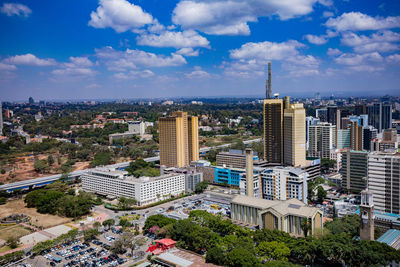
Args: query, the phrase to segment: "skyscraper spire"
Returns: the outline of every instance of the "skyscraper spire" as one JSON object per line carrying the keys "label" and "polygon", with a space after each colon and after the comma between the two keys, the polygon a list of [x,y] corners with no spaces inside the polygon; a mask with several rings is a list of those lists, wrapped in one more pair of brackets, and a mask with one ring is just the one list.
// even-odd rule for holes
{"label": "skyscraper spire", "polygon": [[271,62],[268,62],[268,78],[266,82],[266,99],[272,99],[272,93],[271,76]]}

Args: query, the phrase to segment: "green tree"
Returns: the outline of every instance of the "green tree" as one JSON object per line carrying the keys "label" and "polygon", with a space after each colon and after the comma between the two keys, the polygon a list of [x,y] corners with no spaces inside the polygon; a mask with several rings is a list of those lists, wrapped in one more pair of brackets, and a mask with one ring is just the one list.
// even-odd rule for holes
{"label": "green tree", "polygon": [[303,231],[305,237],[307,237],[312,228],[310,220],[309,220],[306,218],[304,218],[301,223],[301,228]]}
{"label": "green tree", "polygon": [[195,193],[200,194],[204,192],[207,188],[209,184],[208,181],[203,181],[201,182],[197,184],[196,183],[195,189]]}
{"label": "green tree", "polygon": [[84,232],[84,239],[86,242],[93,239],[97,237],[100,233],[98,230],[99,229],[91,228],[93,229],[89,229],[85,231]]}
{"label": "green tree", "polygon": [[213,247],[208,250],[206,256],[206,263],[212,263],[218,265],[224,265],[225,263],[225,258],[224,251],[220,248],[216,246],[217,247]]}
{"label": "green tree", "polygon": [[110,152],[97,152],[94,157],[93,161],[90,164],[91,167],[93,167],[105,165],[109,165],[111,162],[111,157]]}
{"label": "green tree", "polygon": [[322,186],[318,186],[317,191],[317,196],[318,202],[322,203],[327,195],[326,189],[325,191]]}
{"label": "green tree", "polygon": [[258,260],[252,253],[245,249],[241,248],[236,248],[227,254],[226,261],[226,265],[230,267],[252,267],[260,265]]}
{"label": "green tree", "polygon": [[109,230],[110,226],[111,226],[115,225],[115,220],[113,219],[108,219],[104,221],[103,222],[102,224],[105,228],[106,226]]}
{"label": "green tree", "polygon": [[359,236],[360,218],[359,216],[354,214],[355,215],[347,215],[341,218],[335,218],[334,220],[326,222],[323,226],[328,229],[333,235],[339,235],[337,234],[345,233],[353,237]]}
{"label": "green tree", "polygon": [[19,243],[19,238],[15,237],[16,236],[12,236],[8,238],[7,237],[6,244],[6,245],[10,247],[12,249],[17,248]]}
{"label": "green tree", "polygon": [[262,260],[269,261],[273,260],[284,261],[284,262],[288,261],[288,257],[290,254],[290,249],[282,242],[273,241],[269,242],[264,241],[259,244],[256,249],[256,254],[259,255]]}
{"label": "green tree", "polygon": [[147,232],[151,227],[155,226],[159,226],[157,227],[161,228],[169,224],[173,224],[177,221],[175,219],[169,218],[164,216],[160,214],[156,214],[158,215],[153,215],[148,217],[145,222],[145,224],[142,231]]}
{"label": "green tree", "polygon": [[118,208],[124,210],[129,208],[137,204],[137,200],[135,199],[123,197],[120,197],[118,201]]}
{"label": "green tree", "polygon": [[35,171],[43,173],[47,171],[49,168],[49,167],[46,160],[35,160],[34,165],[34,167]]}
{"label": "green tree", "polygon": [[51,155],[49,155],[47,159],[47,162],[49,166],[52,166],[53,165],[55,161],[53,156]]}

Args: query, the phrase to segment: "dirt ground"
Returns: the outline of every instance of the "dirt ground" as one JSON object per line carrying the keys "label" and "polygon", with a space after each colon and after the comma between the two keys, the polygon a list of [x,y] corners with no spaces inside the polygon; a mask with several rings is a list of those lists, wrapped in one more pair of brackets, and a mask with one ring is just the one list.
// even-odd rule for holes
{"label": "dirt ground", "polygon": [[[53,175],[59,173],[58,169],[61,166],[57,164],[57,160],[51,167],[50,171],[43,174],[39,173],[34,170],[34,163],[35,159],[47,159],[48,154],[42,154],[36,156],[30,155],[32,156],[25,156],[17,157],[14,163],[8,163],[3,167],[8,171],[4,174],[0,174],[0,182],[3,182],[5,184],[14,182],[27,180],[29,179],[48,176]],[[90,162],[78,162],[72,167],[72,171],[81,170],[88,168]],[[9,175],[10,171],[16,176],[12,179]],[[53,154],[54,158],[57,157]]]}
{"label": "dirt ground", "polygon": [[28,234],[32,232],[20,225],[11,225],[9,226],[0,226],[0,239],[6,240],[10,237],[15,237],[19,238]]}
{"label": "dirt ground", "polygon": [[20,200],[16,200],[8,202],[4,205],[0,205],[0,216],[5,217],[14,214],[25,214],[30,216],[32,224],[37,226],[41,226],[44,228],[48,228],[54,226],[71,222],[71,219],[54,215],[45,214],[41,214],[37,212],[35,208],[27,208],[24,203],[22,199]]}

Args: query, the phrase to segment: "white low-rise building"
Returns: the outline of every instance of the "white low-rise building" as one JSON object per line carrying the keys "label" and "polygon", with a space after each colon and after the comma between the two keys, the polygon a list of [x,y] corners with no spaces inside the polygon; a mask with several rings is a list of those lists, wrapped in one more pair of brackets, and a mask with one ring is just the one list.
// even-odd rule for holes
{"label": "white low-rise building", "polygon": [[185,192],[185,174],[180,174],[176,173],[164,175],[157,177],[143,177],[137,178],[133,176],[129,176],[128,172],[118,170],[111,168],[105,168],[101,167],[87,172],[81,176],[82,182],[82,189],[87,192],[92,192],[100,195],[133,198],[137,200],[138,205],[147,205]]}

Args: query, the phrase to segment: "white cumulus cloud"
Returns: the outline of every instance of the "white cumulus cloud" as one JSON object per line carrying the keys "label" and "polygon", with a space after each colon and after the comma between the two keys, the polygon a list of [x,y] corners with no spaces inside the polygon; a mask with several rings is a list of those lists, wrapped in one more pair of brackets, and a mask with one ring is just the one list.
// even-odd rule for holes
{"label": "white cumulus cloud", "polygon": [[28,17],[32,12],[32,10],[27,6],[22,4],[16,3],[4,3],[0,10],[1,12],[6,14],[8,16],[14,16],[12,15]]}
{"label": "white cumulus cloud", "polygon": [[189,0],[183,0],[178,3],[173,12],[172,20],[175,24],[180,25],[185,29],[196,29],[208,34],[219,35],[248,35],[251,33],[247,22],[256,22],[259,17],[263,17],[276,15],[282,20],[290,19],[296,17],[306,15],[313,11],[313,5],[318,2],[324,5],[330,5],[331,1],[301,0],[292,1],[288,0],[277,1],[253,0],[244,1],[240,0],[217,0],[213,1],[203,0],[199,1]]}
{"label": "white cumulus cloud", "polygon": [[282,67],[291,75],[294,76],[318,74],[320,70],[318,70],[320,62],[316,58],[311,55],[303,55],[300,50],[300,49],[305,47],[305,45],[294,40],[280,43],[265,41],[266,42],[253,43],[253,42],[242,45],[239,49],[230,50],[230,57],[233,61],[223,63],[224,73],[231,76],[249,77],[260,76],[264,75],[264,71],[267,61],[270,60],[281,62]]}
{"label": "white cumulus cloud", "polygon": [[309,34],[308,34],[304,36],[307,40],[309,42],[313,44],[320,45],[327,43],[328,41],[324,36],[320,36]]}
{"label": "white cumulus cloud", "polygon": [[104,61],[107,66],[109,70],[120,71],[120,72],[125,71],[128,69],[136,69],[140,67],[157,67],[178,66],[183,65],[187,63],[184,57],[180,55],[173,53],[168,56],[151,53],[136,49],[132,50],[127,48],[125,51],[120,51],[116,50],[111,47],[105,47],[100,49],[96,49],[96,55],[100,60]]}
{"label": "white cumulus cloud", "polygon": [[395,28],[400,28],[400,16],[390,16],[385,18],[383,17],[372,17],[368,15],[358,12],[350,12],[348,13],[344,13],[340,16],[335,18],[331,18],[326,22],[326,26],[332,28],[336,29],[338,31],[345,31],[349,30],[353,31],[376,30]]}
{"label": "white cumulus cloud", "polygon": [[200,47],[209,47],[209,41],[204,37],[200,35],[194,30],[188,30],[181,32],[165,31],[159,34],[147,34],[140,35],[136,38],[138,45],[144,45],[158,47],[172,47],[177,48]]}
{"label": "white cumulus cloud", "polygon": [[340,49],[334,48],[328,48],[327,55],[332,56],[336,56],[342,54],[342,51],[338,50]]}
{"label": "white cumulus cloud", "polygon": [[100,0],[99,5],[96,11],[91,12],[90,17],[89,25],[95,28],[105,28],[109,27],[113,28],[117,32],[123,32],[137,28],[140,28],[148,24],[152,24],[154,21],[152,15],[146,12],[139,6],[131,3],[125,0]]}
{"label": "white cumulus cloud", "polygon": [[386,58],[387,62],[392,63],[400,63],[400,54],[394,54],[392,55],[391,55]]}
{"label": "white cumulus cloud", "polygon": [[16,65],[21,65],[40,66],[51,66],[56,64],[55,60],[50,58],[46,59],[41,59],[32,54],[28,53],[28,54],[12,56],[5,59],[3,62],[4,63]]}
{"label": "white cumulus cloud", "polygon": [[194,49],[190,47],[188,48],[182,48],[175,52],[178,54],[183,55],[187,57],[194,56],[198,56],[199,54],[199,50],[194,50]]}
{"label": "white cumulus cloud", "polygon": [[382,32],[378,32],[371,35],[369,37],[364,35],[358,35],[352,32],[347,32],[343,33],[341,40],[341,44],[348,46],[353,47],[354,51],[358,53],[377,52],[387,52],[392,51],[399,50],[399,45],[394,43],[400,41],[400,34],[395,32],[389,31],[384,31]]}
{"label": "white cumulus cloud", "polygon": [[69,76],[92,76],[96,74],[96,70],[95,72],[91,67],[94,65],[93,62],[86,57],[70,57],[68,62],[61,64],[59,68],[52,71],[52,74],[56,75]]}

